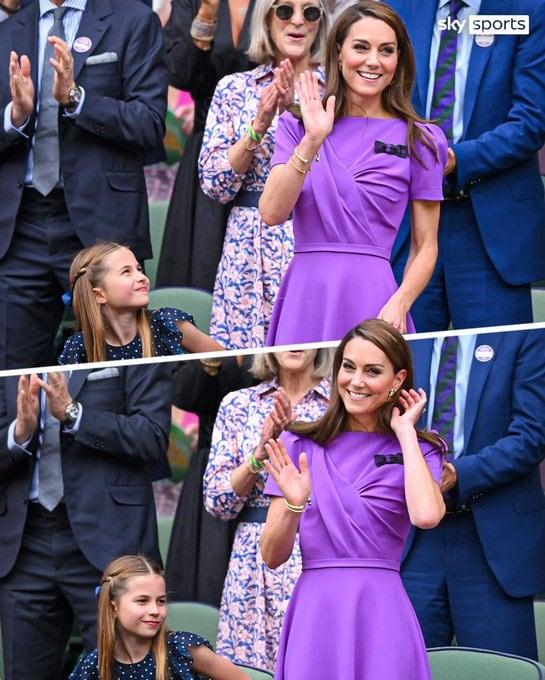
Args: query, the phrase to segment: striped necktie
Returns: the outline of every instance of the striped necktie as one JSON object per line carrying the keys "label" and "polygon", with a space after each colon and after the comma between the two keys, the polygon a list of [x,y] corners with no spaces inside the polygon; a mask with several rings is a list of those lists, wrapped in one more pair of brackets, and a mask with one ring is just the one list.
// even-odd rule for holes
{"label": "striped necktie", "polygon": [[453,456],[454,425],[456,410],[456,377],[458,342],[458,336],[444,337],[440,355],[437,373],[434,406],[431,423],[431,427],[438,432],[447,441],[449,458]]}
{"label": "striped necktie", "polygon": [[[433,93],[430,112],[430,117],[445,133],[450,144],[453,138],[453,114],[455,98],[455,80],[458,34],[455,28],[441,30],[436,67]],[[451,22],[456,19],[459,12],[467,4],[462,0],[450,0],[449,7],[449,17]]]}

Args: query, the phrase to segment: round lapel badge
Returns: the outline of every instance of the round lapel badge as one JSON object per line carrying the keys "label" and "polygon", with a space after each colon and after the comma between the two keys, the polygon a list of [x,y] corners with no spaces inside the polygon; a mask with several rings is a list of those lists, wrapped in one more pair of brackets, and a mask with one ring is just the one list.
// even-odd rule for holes
{"label": "round lapel badge", "polygon": [[475,350],[474,355],[477,361],[485,363],[491,361],[494,356],[494,352],[493,348],[489,345],[479,345]]}
{"label": "round lapel badge", "polygon": [[475,41],[478,46],[483,47],[488,47],[492,46],[495,40],[494,35],[490,34],[479,34],[475,36]]}
{"label": "round lapel badge", "polygon": [[90,38],[83,36],[77,38],[74,42],[73,47],[74,51],[79,53],[83,53],[89,51],[92,46],[92,42]]}

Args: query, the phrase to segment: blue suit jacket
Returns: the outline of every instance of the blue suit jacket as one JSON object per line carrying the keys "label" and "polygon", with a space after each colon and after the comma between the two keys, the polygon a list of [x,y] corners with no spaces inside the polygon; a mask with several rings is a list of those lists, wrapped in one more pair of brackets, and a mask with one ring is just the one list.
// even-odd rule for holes
{"label": "blue suit jacket", "polygon": [[[478,226],[487,252],[503,279],[512,284],[528,283],[545,277],[545,210],[544,191],[539,170],[537,152],[545,142],[545,2],[541,0],[483,0],[479,14],[527,14],[530,18],[530,34],[517,36],[497,35],[491,47],[472,46],[463,109],[464,132],[462,140],[453,146],[457,159],[457,190],[464,188],[468,190]],[[432,35],[436,16],[437,0],[387,0],[389,4],[402,15],[414,43],[417,66],[417,81],[412,102],[419,114],[424,116],[429,80],[429,59]],[[392,254],[393,261],[405,246],[409,235],[409,219],[407,215]]]}
{"label": "blue suit jacket", "polygon": [[[78,119],[70,119],[59,113],[59,135],[61,167],[68,210],[76,232],[85,246],[92,244],[98,239],[122,241],[131,247],[140,260],[151,256],[146,190],[143,169],[147,155],[161,145],[165,132],[166,96],[168,77],[161,27],[157,15],[141,1],[89,0],[82,17],[77,36],[90,38],[92,45],[86,53],[73,50],[75,81],[85,89],[85,100]],[[21,199],[30,141],[35,129],[35,116],[24,129],[29,139],[10,140],[3,130],[4,109],[11,99],[8,67],[10,50],[30,56],[33,80],[36,84],[39,4],[34,3],[20,11],[8,22],[0,23],[0,206],[0,260],[9,248]],[[118,60],[104,63],[86,64],[88,57],[114,52]]]}
{"label": "blue suit jacket", "polygon": [[[471,365],[464,416],[464,451],[454,463],[458,476],[460,502],[470,504],[486,558],[499,583],[509,595],[520,597],[545,591],[545,496],[540,481],[539,464],[545,457],[545,330],[505,332],[477,335],[476,347],[488,344],[494,351],[493,360],[483,363],[474,358]],[[410,341],[415,363],[415,384],[428,390],[433,340]],[[410,550],[412,534],[405,550]]]}
{"label": "blue suit jacket", "polygon": [[[84,406],[78,432],[74,436],[61,431],[60,439],[65,501],[72,530],[82,552],[90,563],[102,571],[112,559],[123,554],[144,552],[160,562],[158,546],[156,514],[151,481],[150,465],[164,461],[168,445],[171,406],[170,373],[164,365],[123,367],[117,368],[117,375],[110,375],[113,370],[74,370],[69,381],[69,393]],[[0,535],[3,539],[0,554],[0,578],[6,576],[12,568],[19,552],[27,513],[28,497],[36,457],[23,453],[15,456],[7,448],[8,426],[16,417],[17,377],[0,378]],[[38,445],[37,432],[29,447],[35,451]]]}

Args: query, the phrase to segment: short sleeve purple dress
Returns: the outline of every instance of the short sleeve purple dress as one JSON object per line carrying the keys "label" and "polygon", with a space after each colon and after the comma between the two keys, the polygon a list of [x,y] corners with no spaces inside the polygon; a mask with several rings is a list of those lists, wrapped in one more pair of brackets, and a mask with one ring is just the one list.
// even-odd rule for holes
{"label": "short sleeve purple dress", "polygon": [[[407,141],[407,124],[401,120],[354,117],[340,118],[320,151],[320,160],[313,163],[294,211],[295,253],[278,293],[267,338],[267,346],[342,339],[348,330],[367,318],[374,318],[398,287],[390,265],[390,254],[409,200],[442,200],[442,178],[447,156],[447,144],[443,132],[433,124],[420,125],[430,133],[438,152],[438,161],[423,143],[417,143],[417,151],[424,165],[405,153]],[[288,163],[294,149],[304,135],[304,125],[294,115],[287,111],[279,119],[272,165]],[[408,317],[408,332],[414,331],[412,320]]]}
{"label": "short sleeve purple dress", "polygon": [[[400,578],[400,560],[411,525],[405,500],[403,459],[397,439],[393,435],[361,432],[344,432],[329,445],[322,446],[287,431],[282,437],[296,465],[301,452],[307,452],[312,481],[311,503],[301,517],[300,536],[303,570],[295,588],[284,621],[275,680],[295,680],[315,678],[351,680],[428,680],[432,678],[424,641],[417,618]],[[441,453],[430,444],[421,442],[423,453],[435,479],[439,480],[441,472]],[[273,495],[283,495],[270,475],[264,492]]]}

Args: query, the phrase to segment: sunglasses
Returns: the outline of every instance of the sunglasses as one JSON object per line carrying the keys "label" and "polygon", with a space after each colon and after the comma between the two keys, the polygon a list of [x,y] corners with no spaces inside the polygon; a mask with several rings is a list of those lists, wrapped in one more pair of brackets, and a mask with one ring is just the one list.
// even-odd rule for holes
{"label": "sunglasses", "polygon": [[[273,4],[271,7],[275,12],[276,17],[281,21],[290,21],[295,11],[294,7],[292,5],[284,4]],[[312,23],[319,21],[325,11],[321,7],[313,6],[308,6],[303,9],[303,16],[305,21]]]}

